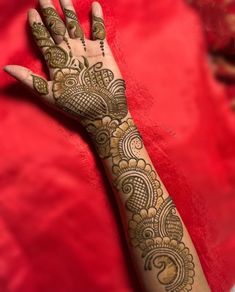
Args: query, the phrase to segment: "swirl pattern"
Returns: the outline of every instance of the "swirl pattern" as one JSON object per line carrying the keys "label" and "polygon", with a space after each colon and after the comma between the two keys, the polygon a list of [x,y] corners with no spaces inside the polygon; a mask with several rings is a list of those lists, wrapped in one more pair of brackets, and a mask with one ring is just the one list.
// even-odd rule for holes
{"label": "swirl pattern", "polygon": [[113,169],[114,174],[118,176],[115,183],[119,191],[121,189],[124,194],[128,196],[126,203],[126,208],[132,212],[139,212],[141,209],[153,207],[154,206],[162,201],[162,191],[161,186],[159,180],[156,179],[156,175],[151,166],[143,160],[130,159],[129,161],[124,160],[120,161],[118,166],[114,166]]}
{"label": "swirl pattern", "polygon": [[157,272],[157,277],[159,282],[165,286],[166,291],[176,292],[181,291],[189,291],[192,289],[192,285],[194,281],[193,278],[195,274],[194,269],[194,265],[192,256],[189,252],[189,249],[182,242],[180,243],[167,237],[162,238],[160,237],[155,238],[155,239],[147,241],[147,248],[143,253],[143,257],[145,257],[145,270],[151,270],[156,267]]}

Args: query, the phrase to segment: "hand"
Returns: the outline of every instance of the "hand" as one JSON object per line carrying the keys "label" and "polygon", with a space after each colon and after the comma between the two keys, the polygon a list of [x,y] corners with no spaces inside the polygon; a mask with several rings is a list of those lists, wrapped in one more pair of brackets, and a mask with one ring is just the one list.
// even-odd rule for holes
{"label": "hand", "polygon": [[119,121],[127,115],[127,109],[125,93],[125,85],[107,42],[102,10],[99,3],[93,1],[92,8],[92,32],[93,40],[86,39],[77,17],[73,6],[71,0],[60,0],[66,21],[66,26],[52,4],[51,0],[39,0],[41,8],[43,20],[35,9],[30,10],[28,16],[32,34],[46,61],[49,69],[51,81],[47,81],[41,77],[27,69],[21,66],[9,65],[5,67],[5,71],[32,89],[46,101],[54,105],[55,107],[65,111],[87,125],[91,121],[102,122],[102,119],[108,116],[108,120],[114,120]]}

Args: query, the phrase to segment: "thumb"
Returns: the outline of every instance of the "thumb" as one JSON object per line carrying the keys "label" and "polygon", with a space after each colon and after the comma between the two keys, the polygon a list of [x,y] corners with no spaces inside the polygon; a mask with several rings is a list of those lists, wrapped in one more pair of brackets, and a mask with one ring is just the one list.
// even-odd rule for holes
{"label": "thumb", "polygon": [[46,80],[40,76],[34,73],[28,69],[24,67],[16,65],[8,65],[4,67],[4,71],[34,91],[35,93],[36,94],[41,96],[48,101],[54,103],[53,101],[52,94],[49,94],[52,92],[51,83]]}

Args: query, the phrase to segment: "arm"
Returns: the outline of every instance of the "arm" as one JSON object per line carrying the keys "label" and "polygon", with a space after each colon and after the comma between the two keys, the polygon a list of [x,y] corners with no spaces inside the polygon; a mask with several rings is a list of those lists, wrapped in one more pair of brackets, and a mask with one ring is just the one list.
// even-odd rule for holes
{"label": "arm", "polygon": [[204,276],[195,250],[189,236],[173,203],[158,176],[143,144],[142,139],[128,110],[125,94],[125,84],[106,40],[106,35],[101,6],[96,1],[92,6],[92,22],[93,40],[86,39],[70,0],[60,0],[66,20],[66,26],[49,0],[40,0],[45,27],[40,16],[36,10],[29,10],[29,21],[33,36],[38,46],[42,52],[48,65],[51,80],[48,81],[27,69],[19,66],[7,66],[5,70],[30,88],[45,101],[60,111],[66,113],[84,126],[91,137],[106,170],[107,174],[115,192],[122,217],[127,239],[130,244],[130,249],[139,274],[146,291],[210,291]]}
{"label": "arm", "polygon": [[131,253],[146,292],[147,291],[210,291],[193,244],[176,208],[173,202],[158,175],[144,146],[143,141],[134,122],[129,112],[121,121],[113,120],[109,117],[106,117],[100,122],[87,123],[86,128],[90,134],[103,163],[110,181],[113,187],[122,217],[128,243],[129,243]]}

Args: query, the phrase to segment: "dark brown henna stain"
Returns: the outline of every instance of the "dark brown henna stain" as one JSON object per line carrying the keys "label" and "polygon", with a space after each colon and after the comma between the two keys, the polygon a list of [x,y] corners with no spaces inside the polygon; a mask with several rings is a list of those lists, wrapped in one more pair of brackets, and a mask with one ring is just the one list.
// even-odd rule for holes
{"label": "dark brown henna stain", "polygon": [[32,33],[36,42],[39,47],[44,49],[43,52],[45,59],[47,62],[49,67],[52,68],[62,68],[66,67],[67,63],[68,63],[69,59],[68,53],[62,48],[57,45],[51,40],[50,35],[47,29],[43,24],[34,22],[31,27]]}
{"label": "dark brown henna stain", "polygon": [[66,32],[66,28],[63,22],[55,9],[51,7],[47,7],[47,8],[42,9],[42,13],[44,17],[46,24],[51,30],[51,33],[55,36],[61,36],[63,40],[64,39]]}
{"label": "dark brown henna stain", "polygon": [[113,119],[120,119],[126,116],[127,112],[127,109],[125,93],[125,85],[123,80],[119,79],[114,80],[114,76],[111,70],[107,69],[102,69],[103,63],[99,62],[90,67],[86,59],[84,59],[84,65],[80,62],[80,68],[72,68],[62,69],[56,72],[53,85],[53,92],[57,105],[72,114],[82,119],[91,120],[101,119],[106,116],[109,116]]}
{"label": "dark brown henna stain", "polygon": [[84,47],[84,51],[86,51],[86,47],[84,35],[83,31],[80,24],[79,25],[78,19],[74,11],[64,8],[64,12],[66,16],[69,20],[68,21],[68,27],[69,29],[73,34],[75,38],[79,38],[82,43],[83,47]]}
{"label": "dark brown henna stain", "polygon": [[112,120],[109,116],[105,116],[102,120],[88,121],[84,121],[83,124],[86,128],[87,131],[90,135],[94,143],[100,158],[104,159],[110,157],[111,155],[110,151],[111,147],[111,138],[112,134],[116,129],[120,121],[116,120]]}
{"label": "dark brown henna stain", "polygon": [[45,59],[47,62],[49,67],[54,68],[62,68],[66,67],[66,65],[69,59],[68,54],[65,50],[60,47],[55,45],[56,46],[52,46],[47,49],[44,54]]}
{"label": "dark brown henna stain", "polygon": [[93,23],[92,28],[93,36],[94,40],[100,40],[100,46],[102,53],[103,56],[105,56],[104,47],[104,40],[106,36],[106,34],[104,22],[102,18],[98,17],[93,15],[92,17]]}
{"label": "dark brown henna stain", "polygon": [[114,164],[118,164],[120,160],[124,159],[139,158],[140,156],[140,152],[143,146],[142,138],[141,137],[132,119],[127,119],[127,120],[120,124],[115,130],[112,135],[111,140],[111,151],[112,157]]}
{"label": "dark brown henna stain", "polygon": [[37,44],[40,48],[49,47],[54,45],[54,42],[51,40],[50,35],[47,29],[42,23],[37,23],[35,21],[31,27],[32,33],[35,40]]}
{"label": "dark brown henna stain", "polygon": [[33,86],[37,93],[41,95],[47,95],[49,93],[48,86],[48,82],[42,78],[34,75],[32,75],[33,79]]}
{"label": "dark brown henna stain", "polygon": [[114,183],[118,191],[127,196],[126,204],[126,208],[133,213],[138,213],[142,209],[151,208],[149,207],[158,206],[163,202],[162,195],[163,194],[159,180],[157,180],[155,171],[152,169],[151,165],[146,163],[143,159],[131,159],[129,160],[121,160],[118,165],[113,165],[113,172],[117,177]]}
{"label": "dark brown henna stain", "polygon": [[61,37],[63,41],[65,41],[66,44],[70,52],[70,56],[72,57],[71,48],[67,37],[66,36],[66,27],[64,23],[61,19],[57,12],[54,8],[50,7],[48,7],[41,10],[45,19],[46,25],[50,28],[51,32],[54,37]]}
{"label": "dark brown henna stain", "polygon": [[145,258],[145,265],[144,267],[146,271],[152,271],[153,269],[157,271],[157,278],[160,283],[164,286],[166,291],[172,292],[191,291],[193,286],[195,273],[194,268],[193,258],[188,249],[183,242],[178,242],[168,237],[155,237],[152,239],[146,240],[146,247],[143,252],[142,257]]}

